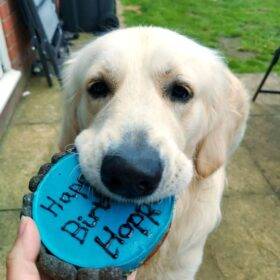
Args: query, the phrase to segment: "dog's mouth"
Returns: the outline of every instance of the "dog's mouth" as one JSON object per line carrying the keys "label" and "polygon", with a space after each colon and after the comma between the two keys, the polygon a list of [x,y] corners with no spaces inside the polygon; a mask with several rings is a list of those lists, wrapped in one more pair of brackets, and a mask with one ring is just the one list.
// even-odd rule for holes
{"label": "dog's mouth", "polygon": [[98,192],[102,193],[106,196],[117,200],[137,202],[142,201],[144,202],[151,201],[160,186],[165,168],[165,164],[158,150],[153,146],[147,142],[146,138],[142,136],[141,141],[126,140],[131,137],[128,137],[117,145],[112,145],[107,149],[97,149],[99,152],[94,156],[88,157],[88,154],[85,154],[83,145],[79,151],[80,159],[80,164],[83,174]]}
{"label": "dog's mouth", "polygon": [[[138,204],[147,203],[153,203],[171,196],[176,196],[186,189],[191,181],[193,173],[192,164],[190,163],[185,164],[184,169],[181,165],[179,168],[174,167],[175,171],[170,169],[170,166],[164,166],[162,174],[161,172],[150,173],[155,175],[153,176],[147,176],[145,180],[143,178],[143,174],[137,175],[130,170],[120,176],[119,175],[119,165],[116,169],[112,169],[109,167],[102,167],[98,168],[93,164],[80,164],[81,172],[88,183],[92,191],[102,196],[118,202]],[[106,172],[102,169],[105,169],[108,168]],[[123,163],[121,167],[126,166]],[[104,173],[102,178],[101,172]],[[108,164],[111,165],[112,161]]]}
{"label": "dog's mouth", "polygon": [[[149,186],[145,186],[140,183],[136,191],[129,192],[127,189],[132,187],[130,185],[126,185],[126,188],[119,187],[122,186],[119,180],[113,182],[119,190],[118,192],[110,190],[107,186],[104,185],[100,177],[96,177],[92,176],[92,173],[82,172],[83,176],[88,183],[92,192],[98,195],[111,200],[123,203],[131,203],[139,205],[145,203],[155,203],[168,197],[173,196],[177,197],[187,188],[191,181],[191,176],[182,176],[175,174],[170,178],[164,175],[161,179],[159,185],[156,190],[149,190]],[[135,195],[136,192],[139,194]]]}
{"label": "dog's mouth", "polygon": [[150,140],[145,134],[133,133],[127,134],[118,141],[105,141],[103,137],[101,142],[101,136],[94,138],[90,130],[84,132],[78,136],[75,142],[79,156],[79,165],[82,173],[91,186],[93,190],[111,199],[122,202],[129,202],[138,204],[143,203],[150,203],[158,201],[170,196],[180,194],[182,190],[188,186],[193,175],[193,166],[192,161],[185,156],[175,145],[160,145]]}

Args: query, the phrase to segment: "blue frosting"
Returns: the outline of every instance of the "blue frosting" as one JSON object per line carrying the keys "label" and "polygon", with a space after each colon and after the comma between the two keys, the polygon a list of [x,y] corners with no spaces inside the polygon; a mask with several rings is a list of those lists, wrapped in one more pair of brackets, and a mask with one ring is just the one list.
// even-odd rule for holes
{"label": "blue frosting", "polygon": [[43,243],[51,253],[66,262],[82,267],[89,268],[120,267],[126,271],[133,270],[143,263],[161,241],[167,232],[171,223],[174,203],[174,197],[169,197],[156,203],[150,204],[135,205],[130,203],[118,203],[94,194],[91,187],[85,180],[81,174],[77,154],[69,154],[57,162],[45,176],[34,195],[33,206],[33,217],[38,227]]}

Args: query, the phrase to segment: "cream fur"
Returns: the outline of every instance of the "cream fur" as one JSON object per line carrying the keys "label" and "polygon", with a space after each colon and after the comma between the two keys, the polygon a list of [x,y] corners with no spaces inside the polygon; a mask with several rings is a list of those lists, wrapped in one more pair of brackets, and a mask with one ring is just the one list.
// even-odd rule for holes
{"label": "cream fur", "polygon": [[[100,191],[106,195],[119,200],[124,199],[109,192],[101,182],[99,172],[102,159],[108,148],[118,144],[126,132],[134,133],[144,128],[148,133],[149,142],[158,149],[165,167],[159,187],[150,197],[135,202],[154,201],[172,194],[177,197],[175,217],[169,235],[155,256],[146,264],[140,268],[137,275],[138,279],[194,279],[196,273],[202,260],[204,244],[208,235],[221,220],[220,204],[225,182],[225,167],[229,158],[239,144],[243,136],[249,109],[248,97],[241,84],[228,69],[217,53],[198,44],[194,41],[169,30],[153,27],[137,27],[112,32],[94,41],[75,54],[66,66],[65,75],[64,115],[60,143],[61,149],[75,142],[79,152],[79,158],[82,171],[89,181]],[[187,104],[173,103],[164,95],[164,88],[175,79],[185,82],[193,89],[194,96]],[[110,81],[114,92],[112,96],[104,99],[94,100],[85,92],[87,83],[100,78]]]}

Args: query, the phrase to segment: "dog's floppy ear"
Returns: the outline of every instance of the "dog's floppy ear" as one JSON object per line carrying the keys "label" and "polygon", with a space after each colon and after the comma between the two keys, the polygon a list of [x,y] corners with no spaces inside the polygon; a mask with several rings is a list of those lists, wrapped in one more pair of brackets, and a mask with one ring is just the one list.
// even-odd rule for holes
{"label": "dog's floppy ear", "polygon": [[219,108],[222,108],[222,112],[216,112],[218,116],[215,124],[209,133],[202,139],[197,147],[196,162],[196,169],[197,173],[200,178],[206,178],[214,172],[225,163],[229,157],[235,150],[241,141],[245,130],[249,109],[249,100],[245,90],[238,79],[226,69],[226,73],[227,80],[225,88],[222,94],[223,98],[219,100],[223,105],[219,104]]}
{"label": "dog's floppy ear", "polygon": [[63,90],[63,100],[62,98],[63,106],[62,122],[59,141],[59,149],[62,151],[69,145],[73,144],[76,136],[79,132],[79,129],[77,117],[77,106],[79,98],[79,90],[77,87],[78,83],[75,79],[76,75],[75,74],[75,58],[71,58],[65,63],[64,67]]}

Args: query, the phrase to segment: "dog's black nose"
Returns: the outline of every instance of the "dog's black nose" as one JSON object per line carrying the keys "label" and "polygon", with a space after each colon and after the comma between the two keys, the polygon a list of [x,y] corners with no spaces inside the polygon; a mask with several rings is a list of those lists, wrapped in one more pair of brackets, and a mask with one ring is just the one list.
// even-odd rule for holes
{"label": "dog's black nose", "polygon": [[163,166],[158,152],[149,146],[145,145],[136,146],[126,145],[114,151],[112,151],[103,158],[101,169],[101,179],[104,185],[112,192],[126,198],[137,198],[150,195],[156,190],[160,182],[163,170]]}

